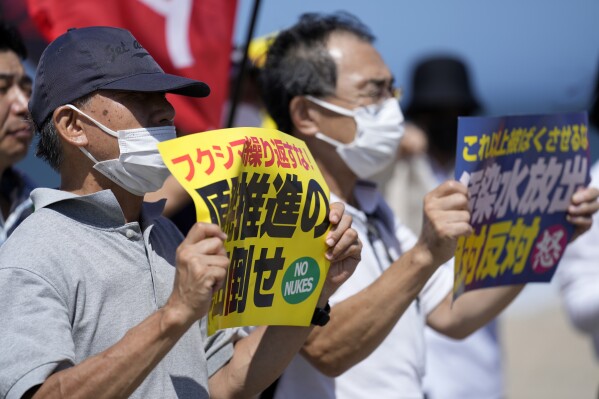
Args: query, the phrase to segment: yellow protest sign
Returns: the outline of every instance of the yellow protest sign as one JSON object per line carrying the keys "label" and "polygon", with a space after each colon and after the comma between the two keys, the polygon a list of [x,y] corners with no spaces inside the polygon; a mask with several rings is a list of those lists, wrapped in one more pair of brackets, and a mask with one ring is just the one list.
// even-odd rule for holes
{"label": "yellow protest sign", "polygon": [[325,238],[329,228],[329,190],[312,156],[303,141],[273,129],[255,128],[234,128],[198,133],[160,143],[159,149],[165,163],[173,175],[192,197],[195,205],[198,221],[219,224],[228,237],[225,246],[231,262],[224,287],[215,294],[208,319],[208,333],[212,334],[219,329],[238,326],[265,325],[290,325],[305,326],[309,324],[328,271],[329,263],[324,256],[326,249]]}

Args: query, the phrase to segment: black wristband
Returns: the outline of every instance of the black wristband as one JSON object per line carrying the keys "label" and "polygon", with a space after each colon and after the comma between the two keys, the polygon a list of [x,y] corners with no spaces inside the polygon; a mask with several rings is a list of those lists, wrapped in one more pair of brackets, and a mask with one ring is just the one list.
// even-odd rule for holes
{"label": "black wristband", "polygon": [[331,310],[329,303],[327,302],[326,306],[323,308],[316,307],[311,322],[312,325],[323,326],[327,324],[329,322],[330,318],[330,308]]}

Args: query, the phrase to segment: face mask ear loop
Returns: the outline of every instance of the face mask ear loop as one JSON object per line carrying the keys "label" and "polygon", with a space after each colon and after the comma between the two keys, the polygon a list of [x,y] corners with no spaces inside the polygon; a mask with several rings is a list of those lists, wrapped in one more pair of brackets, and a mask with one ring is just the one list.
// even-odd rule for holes
{"label": "face mask ear loop", "polygon": [[80,151],[90,159],[94,164],[95,165],[99,163],[92,154],[88,152],[85,148],[81,147],[79,147]]}
{"label": "face mask ear loop", "polygon": [[321,132],[316,132],[315,137],[321,140],[330,144],[336,148],[343,147],[345,144],[338,141],[328,136],[327,136]]}
{"label": "face mask ear loop", "polygon": [[330,111],[346,116],[350,117],[354,117],[355,113],[351,110],[330,103],[316,98],[310,95],[306,95],[305,98],[314,103]]}
{"label": "face mask ear loop", "polygon": [[87,118],[92,122],[99,128],[106,133],[114,137],[118,138],[119,134],[116,132],[112,130],[88,115],[83,112],[73,105],[71,104],[65,104],[65,106],[69,108],[74,110]]}

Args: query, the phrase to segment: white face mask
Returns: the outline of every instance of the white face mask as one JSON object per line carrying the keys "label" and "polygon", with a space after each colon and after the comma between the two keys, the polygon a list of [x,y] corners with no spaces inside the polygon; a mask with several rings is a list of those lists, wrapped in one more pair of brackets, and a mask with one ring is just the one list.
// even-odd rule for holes
{"label": "white face mask", "polygon": [[170,173],[163,161],[157,147],[157,143],[176,138],[176,131],[174,126],[129,129],[116,132],[110,129],[70,104],[65,105],[86,117],[107,134],[117,137],[121,156],[117,159],[98,161],[84,148],[78,147],[86,156],[94,162],[94,168],[109,179],[133,194],[140,196],[160,189]]}
{"label": "white face mask", "polygon": [[396,159],[396,154],[404,129],[403,124],[404,118],[396,98],[389,98],[379,104],[374,104],[350,110],[327,102],[308,95],[307,99],[333,112],[343,115],[353,117],[357,125],[355,138],[351,143],[345,144],[329,137],[320,132],[316,133],[316,137],[336,147],[337,152],[347,165],[359,178],[366,179],[383,170]]}

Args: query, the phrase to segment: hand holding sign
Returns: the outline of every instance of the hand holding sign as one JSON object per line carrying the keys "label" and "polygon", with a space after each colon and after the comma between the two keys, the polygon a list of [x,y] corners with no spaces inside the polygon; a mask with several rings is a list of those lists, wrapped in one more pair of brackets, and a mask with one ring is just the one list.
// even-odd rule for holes
{"label": "hand holding sign", "polygon": [[326,238],[326,244],[330,247],[325,256],[331,263],[327,277],[321,295],[321,299],[327,299],[352,275],[361,259],[361,254],[362,244],[358,237],[357,232],[351,228],[352,221],[352,217],[344,213],[344,207],[343,203],[338,202],[331,204],[331,210],[329,216],[329,220],[332,226]]}
{"label": "hand holding sign", "polygon": [[465,185],[452,180],[443,183],[425,196],[424,203],[423,228],[417,245],[426,248],[433,258],[433,264],[438,267],[453,257],[459,237],[471,235],[472,231],[469,221],[471,216],[468,207],[468,191]]}
{"label": "hand holding sign", "polygon": [[599,195],[599,189],[592,187],[588,187],[578,191],[573,195],[570,206],[568,208],[567,220],[575,226],[574,234],[570,242],[572,242],[591,227],[593,214],[599,210],[599,202],[597,202]]}
{"label": "hand holding sign", "polygon": [[208,313],[214,292],[221,287],[226,275],[229,262],[223,243],[226,237],[218,225],[203,223],[196,223],[189,232],[185,239],[177,249],[176,258],[176,271],[173,291],[168,301],[167,306],[178,311],[174,313],[181,316],[181,325],[196,321]]}
{"label": "hand holding sign", "polygon": [[[341,282],[348,278],[357,262],[359,246],[347,220],[340,210],[330,210],[326,183],[304,142],[276,130],[255,128],[238,128],[199,133],[160,143],[159,148],[166,165],[194,201],[198,220],[219,225],[226,234],[224,246],[230,259],[228,271],[221,289],[214,295],[208,317],[208,335],[222,328],[252,325],[308,325],[318,301],[333,292]],[[342,261],[341,268],[336,267],[332,279],[326,280],[330,260]],[[331,223],[337,225],[329,236],[329,229]],[[333,258],[324,257],[327,249]],[[326,293],[320,297],[326,281]]]}

